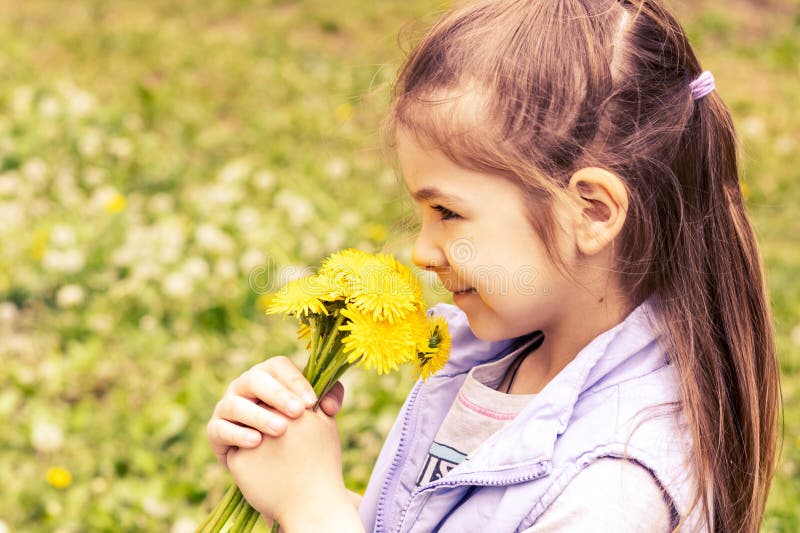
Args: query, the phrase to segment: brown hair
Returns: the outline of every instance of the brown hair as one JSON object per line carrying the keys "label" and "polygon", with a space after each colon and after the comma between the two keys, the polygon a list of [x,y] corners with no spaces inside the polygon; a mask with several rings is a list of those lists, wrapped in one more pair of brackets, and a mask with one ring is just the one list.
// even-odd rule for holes
{"label": "brown hair", "polygon": [[716,91],[693,101],[688,85],[702,70],[680,24],[656,1],[574,0],[477,1],[442,16],[409,54],[397,79],[385,131],[391,134],[398,125],[433,143],[456,164],[512,179],[531,202],[529,220],[556,262],[550,212],[553,196],[561,194],[572,173],[586,165],[607,168],[625,181],[629,196],[628,216],[617,243],[617,269],[630,301],[637,304],[654,292],[667,350],[680,376],[681,407],[691,433],[693,466],[698,488],[693,506],[699,505],[713,531],[758,532],[774,468],[780,408],[779,376],[767,297],[758,249],[740,192],[734,129],[730,115]]}

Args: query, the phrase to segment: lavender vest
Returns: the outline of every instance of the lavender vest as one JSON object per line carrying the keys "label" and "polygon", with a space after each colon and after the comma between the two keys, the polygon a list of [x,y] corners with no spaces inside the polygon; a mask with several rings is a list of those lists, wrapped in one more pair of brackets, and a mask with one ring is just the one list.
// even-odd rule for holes
{"label": "lavender vest", "polygon": [[450,361],[437,375],[416,384],[408,396],[378,458],[359,510],[365,530],[378,533],[433,532],[520,532],[531,526],[576,474],[600,457],[628,458],[648,468],[665,490],[674,509],[674,526],[684,516],[683,531],[698,531],[707,529],[697,513],[686,516],[695,492],[688,462],[690,441],[682,416],[669,414],[666,405],[680,400],[676,373],[658,344],[654,328],[655,321],[649,298],[621,323],[595,338],[546,386],[516,418],[480,446],[466,460],[439,479],[416,488],[415,482],[430,445],[468,372],[475,365],[498,359],[513,350],[515,338],[498,342],[481,341],[473,335],[463,312],[453,305],[439,304],[427,311],[447,318],[453,340]]}

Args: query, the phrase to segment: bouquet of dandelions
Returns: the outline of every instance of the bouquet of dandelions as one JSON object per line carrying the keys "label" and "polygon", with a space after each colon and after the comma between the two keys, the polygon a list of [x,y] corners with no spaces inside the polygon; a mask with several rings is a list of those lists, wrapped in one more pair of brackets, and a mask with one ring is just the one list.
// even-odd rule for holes
{"label": "bouquet of dandelions", "polygon": [[[376,371],[380,374],[387,373],[405,363],[414,363],[420,378],[426,379],[446,363],[450,348],[450,338],[445,320],[441,317],[427,318],[420,285],[411,271],[390,255],[368,253],[355,249],[347,249],[331,255],[324,261],[318,273],[292,281],[273,294],[266,314],[292,315],[301,321],[297,338],[308,339],[309,357],[303,372],[320,400],[352,364]],[[234,484],[197,531],[205,533],[217,532],[250,533],[260,515],[246,501]],[[272,531],[279,532],[279,525],[275,522]]]}

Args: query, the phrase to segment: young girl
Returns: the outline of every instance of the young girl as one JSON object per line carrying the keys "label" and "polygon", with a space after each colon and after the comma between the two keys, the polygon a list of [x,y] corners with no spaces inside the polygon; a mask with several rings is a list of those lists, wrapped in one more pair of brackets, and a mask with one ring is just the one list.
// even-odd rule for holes
{"label": "young girl", "polygon": [[732,122],[708,72],[703,72],[680,26],[658,1],[574,0],[501,0],[472,3],[443,16],[408,56],[396,84],[388,122],[407,189],[421,206],[422,226],[413,250],[414,263],[435,272],[454,295],[455,305],[440,304],[429,310],[448,319],[452,336],[451,359],[442,371],[413,388],[379,456],[363,500],[344,489],[334,415],[342,400],[341,386],[324,399],[321,412],[304,411],[315,399],[298,369],[285,358],[268,359],[233,382],[208,423],[209,441],[253,506],[289,531],[463,532],[626,531],[758,531],[774,466],[779,400],[778,375],[770,317],[757,248],[740,192]]}

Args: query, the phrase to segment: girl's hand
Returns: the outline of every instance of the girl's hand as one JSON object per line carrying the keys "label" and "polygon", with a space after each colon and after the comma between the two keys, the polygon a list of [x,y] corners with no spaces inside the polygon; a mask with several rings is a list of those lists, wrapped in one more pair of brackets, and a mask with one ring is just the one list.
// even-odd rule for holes
{"label": "girl's hand", "polygon": [[296,420],[291,420],[284,435],[278,439],[265,438],[255,449],[230,448],[227,454],[227,463],[235,482],[251,506],[267,518],[276,520],[288,531],[363,531],[356,509],[343,483],[340,442],[335,421],[326,414],[309,410]]}
{"label": "girl's hand", "polygon": [[[207,425],[207,437],[216,456],[223,465],[227,466],[227,453],[232,448],[254,448],[262,442],[262,434],[274,437],[283,435],[287,427],[288,420],[300,417],[306,409],[314,405],[316,399],[313,389],[300,370],[285,356],[276,356],[256,365],[231,382],[225,394],[217,404],[213,414]],[[344,391],[341,383],[337,382],[319,404],[323,412],[333,417],[341,407]]]}

